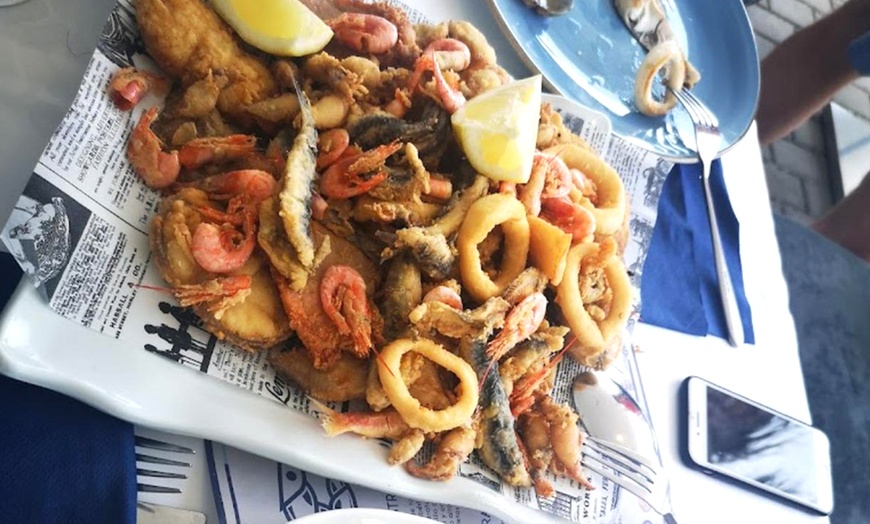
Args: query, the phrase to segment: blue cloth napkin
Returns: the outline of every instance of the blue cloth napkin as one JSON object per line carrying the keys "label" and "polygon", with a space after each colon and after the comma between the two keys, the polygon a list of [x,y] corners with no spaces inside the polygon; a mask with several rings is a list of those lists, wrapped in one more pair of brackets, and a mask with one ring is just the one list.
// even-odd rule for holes
{"label": "blue cloth napkin", "polygon": [[[137,497],[134,437],[132,425],[101,412],[67,396],[0,375],[0,522],[8,524],[97,524],[134,524],[136,520],[136,503]],[[5,253],[0,253],[0,310],[4,306],[20,278],[21,273],[13,258]]]}
{"label": "blue cloth napkin", "polygon": [[[727,328],[718,285],[700,164],[682,164],[676,166],[665,180],[660,197],[655,227],[643,268],[641,280],[641,321],[696,336],[712,335],[727,339]],[[711,190],[717,213],[717,218],[724,250],[742,319],[746,343],[754,343],[754,335],[751,319],[751,310],[745,296],[739,250],[739,224],[730,204],[722,173],[721,163],[717,160],[713,163],[711,173]]]}

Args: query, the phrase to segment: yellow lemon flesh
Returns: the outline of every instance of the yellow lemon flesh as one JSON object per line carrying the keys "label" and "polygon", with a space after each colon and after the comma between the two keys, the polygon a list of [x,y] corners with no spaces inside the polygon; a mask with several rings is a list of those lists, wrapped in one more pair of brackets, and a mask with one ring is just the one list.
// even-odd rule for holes
{"label": "yellow lemon flesh", "polygon": [[211,0],[211,4],[219,14],[247,43],[271,54],[296,57],[316,53],[323,49],[332,38],[333,33],[330,27],[298,0]]}
{"label": "yellow lemon flesh", "polygon": [[480,173],[494,180],[521,183],[528,183],[536,145],[541,103],[541,75],[535,76],[514,82],[479,95],[469,101],[452,115],[453,129],[458,141],[472,166]]}

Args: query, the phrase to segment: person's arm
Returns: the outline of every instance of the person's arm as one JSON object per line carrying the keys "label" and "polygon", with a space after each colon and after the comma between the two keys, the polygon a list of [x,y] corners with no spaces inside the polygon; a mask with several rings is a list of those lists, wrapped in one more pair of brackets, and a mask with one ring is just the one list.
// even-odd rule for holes
{"label": "person's arm", "polygon": [[837,91],[858,77],[849,60],[848,49],[851,42],[870,29],[870,0],[851,0],[828,16],[792,35],[773,50],[761,63],[761,89],[757,118],[759,138],[763,146],[788,134],[821,109]]}

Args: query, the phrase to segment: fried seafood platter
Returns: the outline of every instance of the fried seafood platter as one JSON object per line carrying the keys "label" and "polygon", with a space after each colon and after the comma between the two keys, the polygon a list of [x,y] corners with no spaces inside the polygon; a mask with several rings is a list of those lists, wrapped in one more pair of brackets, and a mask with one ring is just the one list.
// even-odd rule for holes
{"label": "fried seafood platter", "polygon": [[[617,174],[540,99],[540,77],[515,82],[498,66],[493,49],[475,27],[462,21],[412,25],[403,11],[386,4],[339,0],[336,12],[319,12],[335,35],[321,51],[296,58],[274,56],[245,44],[224,20],[201,0],[135,0],[136,16],[144,43],[161,72],[120,70],[108,88],[119,107],[131,110],[151,89],[167,94],[164,108],[142,108],[126,152],[134,171],[163,198],[150,227],[151,247],[159,272],[181,304],[193,308],[209,331],[247,351],[268,351],[273,365],[318,403],[327,435],[347,433],[393,441],[388,461],[423,479],[448,480],[473,453],[507,484],[533,487],[541,497],[554,494],[550,479],[564,477],[591,488],[580,466],[578,414],[551,397],[558,363],[567,357],[589,367],[606,367],[621,347],[621,335],[630,313],[631,290],[621,259],[627,220],[625,191]],[[513,122],[518,134],[498,134],[498,111],[529,115],[530,121]],[[346,401],[359,409],[340,413],[322,403]],[[519,167],[506,176],[505,159],[517,157]],[[428,443],[435,451],[420,461],[417,453]]]}

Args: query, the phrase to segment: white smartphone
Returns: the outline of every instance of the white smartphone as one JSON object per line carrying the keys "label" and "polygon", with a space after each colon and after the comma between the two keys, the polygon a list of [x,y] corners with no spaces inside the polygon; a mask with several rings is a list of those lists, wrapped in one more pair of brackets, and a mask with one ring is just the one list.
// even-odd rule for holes
{"label": "white smartphone", "polygon": [[825,515],[830,514],[833,508],[833,494],[829,440],[822,431],[699,378],[690,376],[683,385],[688,413],[684,423],[686,449],[690,462],[704,471],[729,478],[782,498]]}

